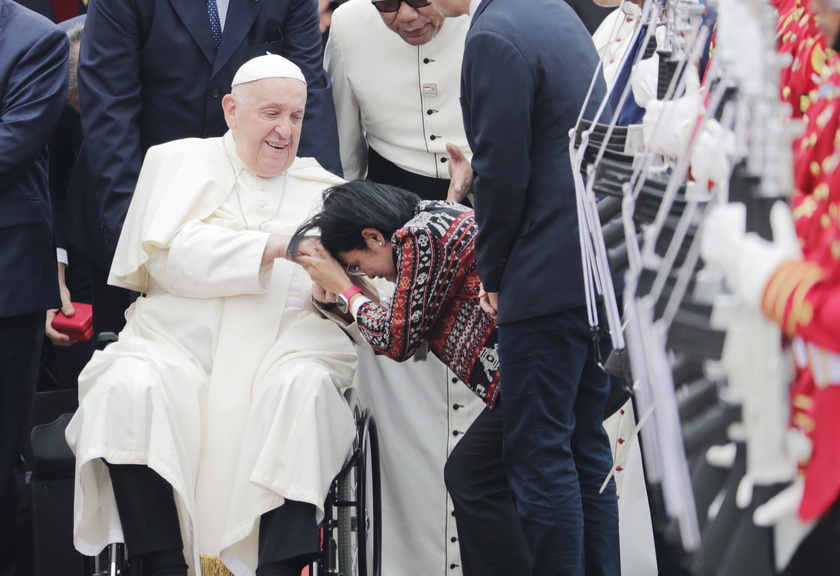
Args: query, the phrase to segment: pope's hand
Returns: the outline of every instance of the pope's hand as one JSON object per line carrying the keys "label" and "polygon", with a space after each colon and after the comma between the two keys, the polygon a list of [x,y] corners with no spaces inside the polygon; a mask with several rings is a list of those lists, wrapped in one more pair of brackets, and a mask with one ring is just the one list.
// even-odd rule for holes
{"label": "pope's hand", "polygon": [[311,296],[315,301],[323,303],[328,304],[334,303],[337,297],[337,295],[327,290],[322,286],[316,282],[312,282],[311,291]]}
{"label": "pope's hand", "polygon": [[701,230],[701,255],[707,266],[722,271],[728,289],[741,298],[744,303],[755,308],[760,307],[765,288],[772,275],[784,261],[802,259],[801,253],[789,207],[784,202],[776,202],[772,207],[770,217],[773,241],[766,241],[754,233],[746,233],[746,207],[740,203],[721,204],[713,207],[704,221]]}
{"label": "pope's hand", "polygon": [[318,256],[320,251],[325,250],[319,238],[315,236],[305,236],[300,242],[297,248],[296,258],[302,255],[316,257]]}
{"label": "pope's hand", "polygon": [[312,281],[320,285],[328,292],[339,294],[354,284],[347,274],[344,265],[333,257],[323,246],[318,238],[305,238],[299,246],[294,260],[302,266],[309,275]]}

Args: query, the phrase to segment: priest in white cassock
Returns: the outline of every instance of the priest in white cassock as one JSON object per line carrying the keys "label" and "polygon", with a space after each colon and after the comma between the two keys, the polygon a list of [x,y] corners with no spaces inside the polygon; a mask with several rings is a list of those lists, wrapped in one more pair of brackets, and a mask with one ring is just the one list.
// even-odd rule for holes
{"label": "priest in white cassock", "polygon": [[[469,24],[469,17],[445,19],[428,0],[393,1],[349,0],[334,11],[323,63],[331,78],[339,131],[342,168],[347,179],[362,178],[407,189],[426,199],[462,201],[469,186],[464,177],[473,177],[467,161],[472,155],[464,132],[460,104],[460,73],[464,41]],[[375,414],[381,440],[383,573],[393,576],[436,574],[460,576],[462,563],[453,506],[443,481],[443,468],[447,458],[485,405],[434,354],[420,354],[401,364],[383,355],[376,355],[353,323],[347,330],[357,344],[358,359],[357,385],[362,403]],[[461,159],[468,171],[450,182],[449,164]],[[381,303],[389,302],[395,288],[383,280],[378,285]]]}
{"label": "priest in white cassock", "polygon": [[467,16],[447,19],[427,0],[389,1],[349,0],[334,11],[324,57],[324,65],[333,83],[333,96],[338,124],[342,167],[346,179],[362,178],[407,189],[427,200],[463,201],[472,174],[457,175],[454,183],[458,188],[450,187],[450,163],[457,160],[468,161],[472,156],[464,130],[460,107],[460,75],[464,41],[470,22]]}
{"label": "priest in white cassock", "polygon": [[346,335],[312,308],[308,275],[285,259],[286,239],[311,212],[323,189],[341,181],[308,158],[296,158],[306,99],[305,78],[295,65],[278,55],[265,55],[245,63],[234,78],[232,91],[222,102],[229,131],[221,138],[179,140],[151,148],[146,157],[112,266],[110,283],[144,293],[127,312],[128,323],[116,342],[94,356],[79,379],[80,406],[65,434],[76,455],[74,541],[78,550],[91,556],[111,542],[125,541],[132,566],[139,558],[143,576],[199,574],[295,575],[319,553],[318,525],[329,486],[342,465],[354,437],[354,419],[340,391],[353,380],[356,356]]}

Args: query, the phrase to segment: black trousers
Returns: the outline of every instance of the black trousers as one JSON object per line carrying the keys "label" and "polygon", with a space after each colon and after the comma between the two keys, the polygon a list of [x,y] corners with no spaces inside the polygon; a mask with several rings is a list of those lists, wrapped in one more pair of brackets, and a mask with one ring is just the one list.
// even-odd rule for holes
{"label": "black trousers", "polygon": [[502,404],[500,401],[493,412],[485,408],[458,443],[447,460],[444,473],[446,486],[453,501],[464,576],[526,576],[531,574],[531,556],[520,522],[513,495],[505,471],[502,450]]}
{"label": "black trousers", "polygon": [[[181,566],[186,570],[183,560],[183,546],[172,487],[152,469],[144,465],[108,465],[130,559],[142,558],[144,575],[149,574],[148,566],[166,561],[171,572],[161,571],[161,574],[177,573],[175,569]],[[258,575],[283,575],[287,573],[299,575],[303,567],[320,556],[320,535],[315,519],[315,506],[308,503],[287,500],[283,505],[262,515],[260,521]]]}
{"label": "black trousers", "polygon": [[425,200],[446,200],[450,181],[448,177],[444,179],[433,178],[409,172],[397,166],[383,157],[370,147],[368,153],[368,179],[375,182],[399,187],[415,193]]}
{"label": "black trousers", "polygon": [[126,322],[125,311],[136,299],[138,294],[129,290],[109,285],[107,281],[109,272],[91,263],[90,272],[94,309],[93,320],[95,337],[104,332],[111,332],[118,334],[124,327]]}
{"label": "black trousers", "polygon": [[820,518],[814,528],[799,545],[796,551],[781,576],[825,576],[838,573],[836,545],[840,538],[840,501],[837,501],[825,515]]}
{"label": "black trousers", "polygon": [[44,335],[45,311],[0,319],[0,576],[12,576],[15,572],[19,510],[25,483],[25,466],[21,453],[23,439],[31,413],[39,372],[39,363]]}

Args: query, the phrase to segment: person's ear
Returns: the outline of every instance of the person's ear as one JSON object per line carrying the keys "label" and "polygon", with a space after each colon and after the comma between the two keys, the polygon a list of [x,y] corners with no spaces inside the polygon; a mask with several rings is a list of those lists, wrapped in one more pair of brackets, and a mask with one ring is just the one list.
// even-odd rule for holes
{"label": "person's ear", "polygon": [[377,230],[373,228],[366,228],[362,230],[362,236],[365,241],[368,248],[369,249],[375,246],[384,246],[384,236]]}
{"label": "person's ear", "polygon": [[226,94],[222,100],[222,106],[226,123],[229,129],[232,129],[236,127],[236,98],[231,94]]}

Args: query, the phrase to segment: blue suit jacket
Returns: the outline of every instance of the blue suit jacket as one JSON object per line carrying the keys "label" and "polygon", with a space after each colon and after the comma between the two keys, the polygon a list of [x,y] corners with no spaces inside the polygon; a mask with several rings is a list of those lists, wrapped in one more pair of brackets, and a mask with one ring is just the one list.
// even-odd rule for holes
{"label": "blue suit jacket", "polygon": [[328,170],[341,174],[335,117],[329,78],[323,68],[319,16],[315,0],[230,0],[222,40],[218,50],[214,46],[205,4],[199,0],[93,0],[89,6],[80,57],[79,78],[84,140],[68,203],[75,226],[64,231],[68,241],[107,270],[131,199],[145,152],[152,146],[180,138],[222,136],[226,130],[221,102],[239,66],[251,58],[269,52],[283,55],[300,66],[308,82],[308,97],[299,156],[313,156]]}
{"label": "blue suit jacket", "polygon": [[0,248],[0,318],[36,312],[60,306],[47,173],[47,144],[58,122],[64,108],[68,86],[68,43],[65,34],[47,19],[9,0],[0,0]]}
{"label": "blue suit jacket", "polygon": [[[562,0],[483,0],[474,16],[466,39],[462,71],[462,108],[466,133],[473,152],[475,210],[479,228],[476,244],[479,271],[485,290],[500,292],[498,324],[531,318],[584,305],[584,296],[575,193],[569,152],[569,130],[575,125],[599,61],[589,33],[572,9]],[[603,79],[598,79],[587,116],[591,118],[606,93]]]}

